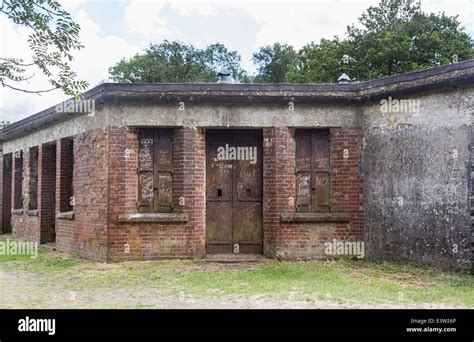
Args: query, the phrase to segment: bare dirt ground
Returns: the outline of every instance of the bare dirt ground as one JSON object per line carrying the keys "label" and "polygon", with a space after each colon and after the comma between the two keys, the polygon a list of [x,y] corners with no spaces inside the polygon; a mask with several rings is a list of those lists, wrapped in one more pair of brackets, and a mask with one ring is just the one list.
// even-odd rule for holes
{"label": "bare dirt ground", "polygon": [[[12,272],[0,272],[0,308],[29,309],[33,308],[50,309],[75,309],[79,308],[96,309],[100,308],[147,309],[345,309],[422,308],[426,309],[443,308],[464,308],[460,306],[433,303],[427,304],[383,304],[337,303],[327,301],[313,300],[300,301],[291,299],[291,293],[288,300],[254,296],[247,298],[236,296],[219,296],[215,298],[195,298],[191,295],[181,294],[177,298],[160,294],[161,289],[157,287],[147,287],[134,286],[133,289],[111,285],[106,287],[87,287],[81,290],[68,290],[69,285],[60,278],[53,282],[26,272]],[[224,265],[204,264],[192,268],[203,268],[207,270],[223,267]],[[253,265],[238,265],[234,264],[226,266],[231,268],[248,267]]]}
{"label": "bare dirt ground", "polygon": [[[474,276],[466,272],[453,272],[430,267],[385,262],[344,260],[284,261],[249,256],[227,259],[217,254],[212,260],[164,260],[111,263],[95,262],[49,248],[41,248],[37,256],[0,256],[0,308],[29,309],[119,308],[130,309],[321,309],[364,308],[474,308]],[[3,236],[0,240],[11,238]]]}

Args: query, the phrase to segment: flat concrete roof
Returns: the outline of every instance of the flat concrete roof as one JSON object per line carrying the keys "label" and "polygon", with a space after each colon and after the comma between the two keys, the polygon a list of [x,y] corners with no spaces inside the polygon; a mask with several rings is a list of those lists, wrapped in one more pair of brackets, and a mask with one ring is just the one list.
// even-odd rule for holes
{"label": "flat concrete roof", "polygon": [[[84,99],[95,100],[97,104],[114,103],[157,103],[168,104],[182,102],[188,103],[227,104],[286,104],[291,101],[302,104],[310,104],[325,103],[355,105],[367,103],[389,96],[398,96],[402,95],[411,96],[416,93],[463,87],[472,87],[474,83],[474,59],[424,70],[362,82],[346,84],[262,84],[258,83],[246,84],[189,83],[183,84],[104,83],[93,88],[84,93]],[[68,119],[78,113],[56,112],[56,105],[45,110],[18,121],[0,130],[0,142],[27,135],[34,131],[47,127]]]}

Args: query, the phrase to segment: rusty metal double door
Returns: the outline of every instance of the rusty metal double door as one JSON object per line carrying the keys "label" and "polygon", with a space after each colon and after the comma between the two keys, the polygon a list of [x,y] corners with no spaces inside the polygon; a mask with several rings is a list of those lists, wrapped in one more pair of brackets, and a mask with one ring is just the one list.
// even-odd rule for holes
{"label": "rusty metal double door", "polygon": [[263,247],[263,211],[262,204],[263,200],[262,139],[262,130],[249,130],[213,129],[206,132],[206,220],[207,250],[208,254],[225,253],[262,253]]}

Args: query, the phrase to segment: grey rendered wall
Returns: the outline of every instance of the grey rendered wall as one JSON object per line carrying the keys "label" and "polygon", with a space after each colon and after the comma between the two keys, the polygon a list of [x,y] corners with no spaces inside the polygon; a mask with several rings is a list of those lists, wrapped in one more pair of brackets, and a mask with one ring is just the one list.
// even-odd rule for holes
{"label": "grey rendered wall", "polygon": [[474,89],[457,89],[459,90],[417,96],[403,99],[419,100],[420,110],[382,113],[380,102],[362,106],[360,115],[363,135],[362,141],[363,157],[361,165],[363,170],[365,201],[365,232],[368,257],[395,260],[407,260],[446,267],[467,269],[471,267],[471,238],[469,197],[470,183],[470,159],[471,121],[474,114]]}
{"label": "grey rendered wall", "polygon": [[72,114],[70,119],[31,133],[25,136],[4,142],[4,154],[54,141],[58,139],[109,126],[114,127],[137,126],[220,127],[258,127],[256,128],[285,126],[296,127],[357,127],[357,105],[318,104],[312,105],[295,104],[294,110],[290,111],[287,105],[210,105],[189,103],[182,110],[179,105],[145,104],[109,104],[98,106],[94,115],[84,114]]}

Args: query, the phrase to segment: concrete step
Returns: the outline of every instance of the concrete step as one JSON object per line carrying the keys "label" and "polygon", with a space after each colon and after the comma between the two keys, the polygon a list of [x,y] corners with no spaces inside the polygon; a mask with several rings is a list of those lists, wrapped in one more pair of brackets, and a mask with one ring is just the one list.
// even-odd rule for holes
{"label": "concrete step", "polygon": [[54,242],[47,242],[49,243],[40,244],[39,247],[42,248],[54,251],[56,250],[56,243]]}
{"label": "concrete step", "polygon": [[264,256],[260,254],[240,254],[226,253],[224,254],[208,254],[203,260],[204,262],[225,263],[253,263],[261,261],[264,259]]}

